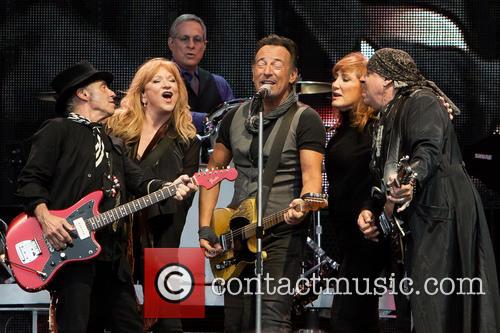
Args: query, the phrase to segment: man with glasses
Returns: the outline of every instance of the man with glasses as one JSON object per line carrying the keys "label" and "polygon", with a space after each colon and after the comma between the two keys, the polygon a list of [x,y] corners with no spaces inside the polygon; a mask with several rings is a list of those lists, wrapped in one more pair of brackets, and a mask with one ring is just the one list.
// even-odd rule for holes
{"label": "man with glasses", "polygon": [[172,24],[170,29],[168,43],[169,49],[171,50],[173,59],[179,66],[187,88],[189,100],[189,104],[193,113],[193,120],[198,132],[202,132],[205,116],[214,111],[215,107],[224,102],[235,98],[227,81],[221,76],[213,74],[199,67],[205,51],[207,42],[206,37],[206,27],[202,19],[195,15],[191,14],[183,14],[176,18]]}

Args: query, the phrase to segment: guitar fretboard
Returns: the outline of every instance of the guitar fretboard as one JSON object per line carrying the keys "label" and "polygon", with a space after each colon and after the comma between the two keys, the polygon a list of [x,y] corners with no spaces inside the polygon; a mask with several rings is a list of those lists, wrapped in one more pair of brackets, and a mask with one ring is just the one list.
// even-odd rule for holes
{"label": "guitar fretboard", "polygon": [[[284,209],[274,213],[268,216],[263,219],[262,224],[265,231],[275,225],[284,221],[284,215],[289,209],[288,207]],[[242,228],[242,235],[243,239],[247,239],[256,235],[256,229],[257,225],[256,223],[252,223]]]}
{"label": "guitar fretboard", "polygon": [[175,195],[177,186],[175,183],[147,195],[124,204],[105,212],[92,217],[85,221],[88,229],[95,231],[100,229],[122,218],[161,201]]}

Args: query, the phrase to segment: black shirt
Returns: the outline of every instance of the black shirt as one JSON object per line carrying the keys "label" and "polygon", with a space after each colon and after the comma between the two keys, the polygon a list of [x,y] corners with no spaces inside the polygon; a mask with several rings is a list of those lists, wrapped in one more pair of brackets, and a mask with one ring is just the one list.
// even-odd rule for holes
{"label": "black shirt", "polygon": [[[134,158],[134,161],[143,169],[146,176],[152,178],[156,178],[171,182],[184,173],[191,177],[199,168],[199,160],[201,143],[198,138],[194,137],[185,143],[176,132],[169,132],[164,135],[154,146],[150,151],[148,148],[140,159]],[[184,220],[193,199],[193,195],[180,202],[173,200],[167,200],[151,206],[145,210],[149,218],[159,215],[176,213],[181,206],[184,216]],[[137,157],[138,142],[134,142],[130,147],[130,157]]]}
{"label": "black shirt", "polygon": [[329,183],[329,206],[332,223],[349,223],[345,227],[353,230],[357,230],[356,220],[362,208],[370,208],[371,175],[369,169],[369,165],[371,158],[371,136],[372,122],[368,123],[362,132],[351,126],[349,118],[345,112],[341,112],[342,122],[336,134],[332,137],[327,146],[327,150],[325,158],[325,163],[326,171]]}
{"label": "black shirt", "polygon": [[[18,179],[18,190],[16,194],[24,201],[26,213],[32,214],[35,207],[41,203],[46,203],[50,210],[66,209],[91,192],[103,189],[103,168],[96,168],[94,146],[95,139],[90,127],[65,118],[56,118],[45,122],[32,138],[31,152],[26,165],[21,172]],[[126,191],[129,190],[137,194],[145,194],[147,190],[147,184],[149,180],[138,166],[124,155],[118,146],[112,145],[110,140],[106,140],[106,148],[112,162],[113,173],[118,179],[120,183],[121,198],[126,198]],[[122,253],[121,245],[124,240],[121,229],[113,232],[110,227],[102,230],[97,234],[98,239],[103,247],[102,259],[118,258]],[[100,211],[105,211],[113,207],[116,203],[116,198],[104,196],[100,206]],[[152,190],[156,190],[159,185],[155,183]]]}

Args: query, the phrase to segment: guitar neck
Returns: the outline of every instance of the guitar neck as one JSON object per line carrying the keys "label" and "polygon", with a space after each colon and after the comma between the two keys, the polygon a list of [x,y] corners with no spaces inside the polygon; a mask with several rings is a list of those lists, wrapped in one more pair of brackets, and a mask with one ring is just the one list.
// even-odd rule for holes
{"label": "guitar neck", "polygon": [[134,200],[105,212],[92,217],[86,220],[87,225],[90,230],[96,231],[120,219],[136,212],[175,195],[177,187],[176,183],[162,188],[150,194]]}
{"label": "guitar neck", "polygon": [[[284,209],[274,213],[268,216],[263,219],[262,223],[264,230],[266,230],[284,221],[285,221],[284,216],[284,215],[290,208],[288,207]],[[243,239],[247,239],[252,237],[256,235],[256,229],[257,225],[256,223],[252,223],[242,228],[242,237]]]}

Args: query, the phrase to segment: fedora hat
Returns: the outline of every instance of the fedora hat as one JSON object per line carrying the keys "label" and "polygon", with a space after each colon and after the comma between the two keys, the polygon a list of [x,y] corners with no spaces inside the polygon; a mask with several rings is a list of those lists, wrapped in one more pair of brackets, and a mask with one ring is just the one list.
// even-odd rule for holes
{"label": "fedora hat", "polygon": [[51,85],[57,95],[55,112],[62,115],[66,113],[66,105],[67,101],[77,89],[93,82],[103,80],[109,85],[110,85],[113,80],[113,76],[110,72],[100,71],[96,70],[88,61],[82,61],[66,69],[60,73],[52,80]]}

